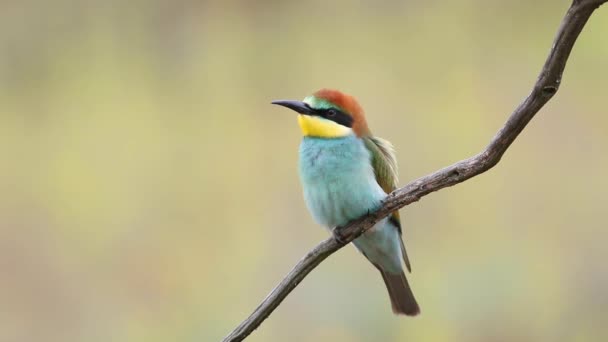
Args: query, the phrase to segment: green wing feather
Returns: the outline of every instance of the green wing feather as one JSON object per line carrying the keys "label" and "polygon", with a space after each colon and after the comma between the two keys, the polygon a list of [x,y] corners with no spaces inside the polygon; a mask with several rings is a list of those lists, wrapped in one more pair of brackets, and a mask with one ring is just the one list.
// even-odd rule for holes
{"label": "green wing feather", "polygon": [[[383,190],[388,194],[397,188],[398,178],[398,171],[397,162],[393,145],[388,141],[384,139],[376,137],[364,137],[363,140],[367,149],[369,150],[371,157],[371,161],[375,174],[376,180]],[[400,234],[402,233],[399,212],[395,210],[388,219],[398,228]],[[401,243],[401,248],[404,261],[407,268],[411,273],[411,266],[402,240]]]}

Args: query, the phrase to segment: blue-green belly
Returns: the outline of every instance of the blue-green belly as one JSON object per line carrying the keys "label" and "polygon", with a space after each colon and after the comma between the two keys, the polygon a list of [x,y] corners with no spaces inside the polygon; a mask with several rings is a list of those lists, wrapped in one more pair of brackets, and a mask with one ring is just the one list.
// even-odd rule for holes
{"label": "blue-green belly", "polygon": [[329,228],[346,224],[348,222],[378,208],[381,202],[386,195],[377,183],[371,166],[369,153],[360,139],[353,136],[335,139],[327,139],[304,137],[300,147],[300,175],[306,203],[311,214],[318,223]]}
{"label": "blue-green belly", "polygon": [[[353,136],[343,138],[327,139],[304,137],[300,147],[300,174],[306,204],[315,221],[329,229],[341,226],[378,208],[386,194],[377,183],[370,160],[370,155],[361,140]],[[371,261],[375,264],[390,272],[399,273],[402,269],[401,261],[400,236],[397,229],[385,218],[352,243]]]}

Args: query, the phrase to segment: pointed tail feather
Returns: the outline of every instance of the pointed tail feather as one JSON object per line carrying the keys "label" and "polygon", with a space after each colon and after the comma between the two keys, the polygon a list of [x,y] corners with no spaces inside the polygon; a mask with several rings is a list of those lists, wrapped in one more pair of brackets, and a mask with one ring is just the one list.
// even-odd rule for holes
{"label": "pointed tail feather", "polygon": [[404,243],[402,239],[400,239],[400,246],[402,254],[402,259],[403,257],[404,262],[409,273],[413,272],[412,271],[411,266],[408,255],[407,254]]}
{"label": "pointed tail feather", "polygon": [[393,274],[383,270],[378,267],[386,285],[390,298],[393,312],[396,314],[402,314],[410,316],[414,316],[420,313],[420,309],[418,305],[403,271],[399,274]]}

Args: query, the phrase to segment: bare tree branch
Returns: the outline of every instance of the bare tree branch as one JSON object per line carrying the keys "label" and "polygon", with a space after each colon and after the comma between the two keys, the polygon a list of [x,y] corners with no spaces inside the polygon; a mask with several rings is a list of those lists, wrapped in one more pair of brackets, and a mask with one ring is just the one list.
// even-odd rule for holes
{"label": "bare tree branch", "polygon": [[533,117],[553,96],[559,88],[565,65],[576,40],[590,16],[597,8],[608,0],[574,0],[562,21],[550,52],[532,91],[514,111],[504,125],[484,150],[478,154],[416,180],[388,195],[380,209],[335,230],[334,235],[319,244],[304,257],[272,291],[255,310],[251,315],[223,340],[224,342],[241,341],[260,325],[295,287],[318,265],[330,255],[356,238],[392,212],[416,201],[430,193],[462,182],[486,171],[497,164],[505,152]]}

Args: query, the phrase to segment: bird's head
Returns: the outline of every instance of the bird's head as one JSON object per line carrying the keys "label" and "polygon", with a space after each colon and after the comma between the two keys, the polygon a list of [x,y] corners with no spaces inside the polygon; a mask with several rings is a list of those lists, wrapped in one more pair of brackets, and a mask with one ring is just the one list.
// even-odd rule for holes
{"label": "bird's head", "polygon": [[364,115],[363,110],[354,97],[333,89],[322,89],[307,97],[303,101],[283,100],[274,101],[271,103],[292,109],[298,113],[298,122],[304,136],[323,138],[338,138],[348,136],[353,134],[360,137],[365,136],[370,134]]}

